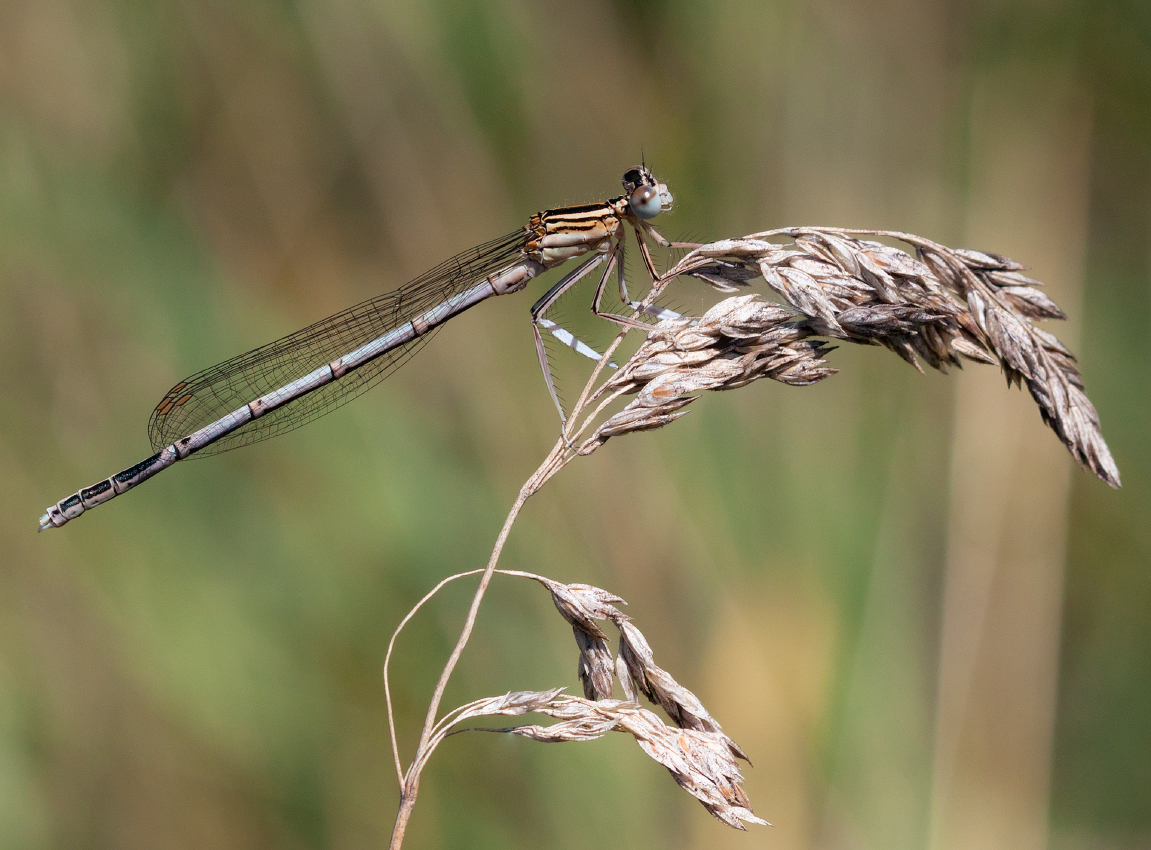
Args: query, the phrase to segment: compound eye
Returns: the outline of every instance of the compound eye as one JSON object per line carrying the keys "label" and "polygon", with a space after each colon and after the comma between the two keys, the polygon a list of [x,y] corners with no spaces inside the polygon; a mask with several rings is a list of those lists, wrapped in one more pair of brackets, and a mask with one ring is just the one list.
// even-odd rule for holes
{"label": "compound eye", "polygon": [[630,194],[629,203],[632,209],[640,218],[647,219],[653,218],[663,210],[659,194],[656,188],[648,185],[640,185]]}

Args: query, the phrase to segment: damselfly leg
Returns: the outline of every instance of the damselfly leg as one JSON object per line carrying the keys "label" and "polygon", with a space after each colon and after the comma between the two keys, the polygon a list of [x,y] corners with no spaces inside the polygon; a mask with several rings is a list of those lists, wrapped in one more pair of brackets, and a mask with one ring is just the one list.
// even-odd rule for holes
{"label": "damselfly leg", "polygon": [[[606,260],[607,264],[600,277],[591,304],[591,311],[595,316],[623,327],[646,331],[651,327],[650,323],[602,309],[603,296],[613,271],[616,272],[620,301],[638,314],[643,314],[659,320],[682,318],[679,314],[665,308],[632,300],[627,289],[625,266],[626,234],[613,239],[609,250],[590,258],[550,288],[531,308],[532,326],[539,364],[549,393],[560,416],[562,429],[567,424],[567,416],[557,391],[541,329],[550,333],[563,344],[592,360],[601,360],[601,354],[566,329],[547,318],[545,314],[573,287]],[[634,231],[651,283],[660,278],[644,239],[644,233],[637,224]],[[663,247],[688,247],[688,243],[670,243],[644,222],[640,222]]]}
{"label": "damselfly leg", "polygon": [[561,429],[566,423],[566,415],[558,396],[549,364],[549,360],[540,329],[541,327],[551,333],[558,339],[578,352],[595,360],[600,360],[600,355],[580,341],[571,333],[542,316],[567,291],[607,259],[607,254],[597,253],[566,275],[546,292],[531,308],[532,328],[539,363],[549,393],[559,413],[561,421]]}

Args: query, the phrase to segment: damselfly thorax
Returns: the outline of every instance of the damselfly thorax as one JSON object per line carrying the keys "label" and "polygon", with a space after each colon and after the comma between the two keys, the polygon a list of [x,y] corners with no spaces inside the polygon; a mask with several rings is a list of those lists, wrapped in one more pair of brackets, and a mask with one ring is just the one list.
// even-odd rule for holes
{"label": "damselfly thorax", "polygon": [[622,270],[625,229],[632,227],[649,275],[656,276],[644,236],[669,246],[647,221],[672,206],[671,193],[642,165],[628,170],[623,177],[624,195],[600,203],[547,210],[531,216],[526,227],[456,255],[398,289],[352,307],[280,339],[192,375],[170,389],[155,408],[148,424],[154,455],[51,506],[40,520],[40,530],[58,527],[91,508],[127,491],[173,463],[192,456],[218,453],[273,437],[302,425],[352,399],[392,373],[420,348],[445,321],[488,298],[520,291],[538,274],[586,255],[576,268],[548,290],[531,308],[532,328],[546,384],[563,420],[564,413],[556,395],[541,336],[541,328],[587,356],[599,356],[543,315],[560,295],[602,263],[607,262],[591,306],[594,314],[624,325],[640,325],[638,319],[601,312],[599,306],[610,273],[617,269],[621,300],[635,310],[640,306],[628,298]]}
{"label": "damselfly thorax", "polygon": [[627,201],[625,196],[604,203],[548,210],[532,215],[527,228],[531,235],[525,246],[525,253],[548,269],[592,251],[609,252],[613,238],[617,238],[623,233],[623,224],[626,219]]}

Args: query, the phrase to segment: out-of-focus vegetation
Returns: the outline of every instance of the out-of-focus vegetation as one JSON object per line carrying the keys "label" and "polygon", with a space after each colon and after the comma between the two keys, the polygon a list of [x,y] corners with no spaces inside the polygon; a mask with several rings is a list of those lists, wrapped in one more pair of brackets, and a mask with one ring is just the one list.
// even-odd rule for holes
{"label": "out-of-focus vegetation", "polygon": [[[517,227],[536,209],[609,197],[640,153],[677,196],[666,235],[715,239],[788,224],[888,227],[1029,262],[1072,319],[1057,331],[1076,351],[1126,486],[1116,493],[1072,466],[1027,399],[987,368],[923,377],[881,349],[837,350],[838,376],[808,390],[762,385],[705,399],[665,431],[622,439],[567,470],[526,507],[503,564],[606,587],[629,599],[657,653],[754,758],[747,790],[774,829],[730,835],[626,740],[554,748],[481,735],[452,738],[432,760],[407,840],[410,847],[588,847],[610,838],[635,846],[1144,848],[1151,839],[1151,410],[1151,7],[1133,0],[1026,2],[646,2],[531,4],[508,0],[248,1],[9,0],[0,10],[0,847],[368,848],[386,842],[396,805],[378,669],[397,620],[441,576],[482,565],[516,489],[557,436],[558,424],[536,366],[526,313],[534,295],[490,302],[456,320],[385,386],[313,425],[267,444],[184,465],[60,531],[33,533],[44,506],[149,454],[144,427],[151,408],[178,378],[399,284],[458,250]],[[447,702],[575,681],[572,638],[541,592],[497,579]],[[411,741],[471,591],[451,588],[402,639],[396,673],[401,733]]]}

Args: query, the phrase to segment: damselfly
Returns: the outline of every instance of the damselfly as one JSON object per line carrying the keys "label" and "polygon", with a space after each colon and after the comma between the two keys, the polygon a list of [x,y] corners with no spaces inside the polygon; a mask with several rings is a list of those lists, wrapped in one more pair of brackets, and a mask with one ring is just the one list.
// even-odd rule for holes
{"label": "damselfly", "polygon": [[634,231],[645,266],[653,280],[657,275],[644,236],[666,247],[672,246],[647,221],[672,206],[672,196],[642,164],[627,171],[623,178],[625,194],[601,203],[548,210],[533,215],[524,228],[456,255],[395,291],[354,306],[292,334],[197,373],[176,384],[153,411],[148,427],[154,455],[49,507],[39,522],[39,530],[62,526],[84,512],[132,488],[171,465],[194,454],[215,454],[273,437],[303,425],[355,397],[389,375],[418,350],[445,321],[490,297],[518,292],[535,276],[568,261],[591,254],[539,299],[531,310],[536,345],[549,393],[564,417],[548,367],[541,328],[590,357],[596,354],[543,315],[565,291],[606,261],[591,307],[596,315],[624,325],[640,325],[639,320],[600,311],[601,299],[613,269],[617,270],[621,300],[635,309],[640,306],[628,298],[623,272],[624,239],[628,225]]}

